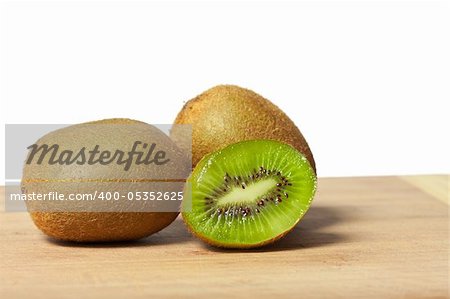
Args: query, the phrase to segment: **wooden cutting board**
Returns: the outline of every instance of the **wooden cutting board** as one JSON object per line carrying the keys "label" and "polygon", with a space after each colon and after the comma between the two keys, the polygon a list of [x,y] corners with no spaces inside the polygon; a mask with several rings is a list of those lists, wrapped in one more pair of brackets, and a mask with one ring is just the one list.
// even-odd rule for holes
{"label": "wooden cutting board", "polygon": [[132,243],[93,245],[77,245],[52,241],[37,230],[26,213],[0,212],[0,298],[205,298],[236,297],[251,298],[448,298],[449,260],[448,176],[336,178],[324,178],[319,180],[319,191],[311,209],[297,227],[286,237],[274,245],[263,249],[247,251],[230,251],[211,248],[190,236],[179,219],[163,231],[144,240]]}

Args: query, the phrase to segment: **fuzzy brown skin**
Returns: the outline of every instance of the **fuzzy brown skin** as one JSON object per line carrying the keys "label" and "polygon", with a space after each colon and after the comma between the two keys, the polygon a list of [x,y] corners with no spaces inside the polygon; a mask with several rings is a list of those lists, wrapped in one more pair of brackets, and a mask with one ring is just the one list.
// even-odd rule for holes
{"label": "fuzzy brown skin", "polygon": [[134,212],[122,213],[110,212],[104,213],[96,212],[31,212],[30,214],[36,226],[47,235],[60,240],[78,242],[105,242],[134,240],[146,237],[159,231],[173,222],[179,213],[168,212],[162,213],[140,212]]}
{"label": "fuzzy brown skin", "polygon": [[[97,188],[101,188],[108,184],[113,190],[134,191],[127,188],[138,188],[131,185],[123,185],[119,181],[128,179],[167,178],[174,168],[180,173],[180,180],[189,170],[190,166],[180,159],[184,155],[168,137],[156,128],[142,122],[128,119],[106,119],[72,126],[51,132],[38,140],[37,144],[50,144],[57,143],[63,148],[76,150],[83,146],[92,147],[96,144],[126,151],[130,149],[133,141],[154,142],[158,145],[163,145],[169,149],[174,149],[175,154],[171,155],[173,165],[167,168],[162,168],[153,164],[147,165],[133,165],[128,171],[124,171],[122,165],[112,164],[106,166],[94,165],[48,165],[45,160],[41,165],[25,164],[22,181],[22,189],[24,193],[46,193],[52,191],[68,194],[85,192],[92,194]],[[146,237],[168,226],[177,216],[179,212],[148,212],[148,209],[144,210],[137,209],[130,212],[125,209],[134,203],[123,201],[124,209],[116,205],[114,211],[106,212],[88,212],[85,202],[70,203],[77,210],[59,211],[48,209],[54,203],[42,201],[25,202],[36,227],[49,236],[60,240],[80,242],[106,242],[132,240]],[[134,126],[103,126],[94,128],[85,125],[96,125],[100,124],[130,124]],[[82,181],[92,180],[88,183]]]}
{"label": "fuzzy brown skin", "polygon": [[[193,167],[207,154],[218,150],[228,145],[245,140],[264,139],[277,140],[291,145],[304,154],[315,171],[315,162],[311,151],[305,139],[299,130],[286,114],[275,105],[253,91],[232,85],[219,85],[208,90],[186,103],[175,119],[175,124],[192,124],[192,161]],[[183,132],[178,132],[176,126],[171,133],[171,138],[183,148],[182,136]]]}

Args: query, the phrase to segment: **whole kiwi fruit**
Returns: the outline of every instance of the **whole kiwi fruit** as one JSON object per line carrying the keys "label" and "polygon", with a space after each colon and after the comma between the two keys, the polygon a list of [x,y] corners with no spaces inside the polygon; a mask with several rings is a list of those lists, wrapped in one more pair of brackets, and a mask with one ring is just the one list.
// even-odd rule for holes
{"label": "whole kiwi fruit", "polygon": [[[21,187],[24,194],[56,192],[63,195],[88,193],[92,194],[98,190],[111,191],[124,191],[120,194],[127,196],[127,192],[142,191],[150,191],[155,186],[154,180],[169,179],[182,179],[187,176],[190,166],[184,159],[184,155],[171,139],[156,127],[134,120],[117,118],[85,123],[70,126],[49,133],[39,139],[36,144],[58,145],[61,150],[71,150],[75,152],[84,147],[87,151],[99,145],[100,150],[107,149],[111,151],[120,150],[125,153],[131,149],[135,141],[149,144],[155,144],[157,149],[163,149],[170,158],[166,165],[146,164],[133,164],[128,170],[124,170],[124,164],[114,163],[103,164],[97,163],[75,163],[69,164],[49,163],[51,156],[47,154],[41,163],[25,163]],[[149,210],[148,206],[136,204],[128,200],[122,200],[109,210],[92,210],[93,201],[53,203],[49,201],[26,201],[32,219],[37,227],[48,236],[61,240],[80,242],[102,242],[132,240],[146,237],[168,226],[178,215],[178,208],[165,212]],[[177,192],[182,190],[183,183],[179,183],[179,190],[169,190]]]}
{"label": "whole kiwi fruit", "polygon": [[[308,144],[300,131],[289,117],[274,104],[253,91],[233,85],[218,85],[204,92],[186,103],[175,119],[175,124],[192,124],[192,163],[193,167],[206,155],[234,143],[247,140],[266,139],[280,141],[291,145],[305,156],[314,170],[316,170],[313,156]],[[181,131],[175,126],[171,132],[171,137],[179,146],[189,150],[182,141],[185,136],[185,131]]]}

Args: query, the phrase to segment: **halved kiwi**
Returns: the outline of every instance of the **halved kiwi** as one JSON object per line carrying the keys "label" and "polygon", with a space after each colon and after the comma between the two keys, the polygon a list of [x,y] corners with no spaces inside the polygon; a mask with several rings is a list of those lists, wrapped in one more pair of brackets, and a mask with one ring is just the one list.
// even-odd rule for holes
{"label": "halved kiwi", "polygon": [[182,216],[189,229],[198,237],[208,243],[219,247],[240,248],[247,248],[258,247],[275,241],[283,236],[293,228],[307,211],[313,198],[316,188],[316,175],[306,157],[291,146],[277,141],[269,140],[253,140],[236,143],[206,156],[200,161],[187,181],[185,192],[185,198],[182,204]]}

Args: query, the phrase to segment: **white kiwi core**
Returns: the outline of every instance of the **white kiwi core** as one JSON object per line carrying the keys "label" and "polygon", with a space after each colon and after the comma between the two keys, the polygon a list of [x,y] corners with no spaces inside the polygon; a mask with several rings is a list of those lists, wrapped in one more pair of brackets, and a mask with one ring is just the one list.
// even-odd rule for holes
{"label": "white kiwi core", "polygon": [[218,197],[217,204],[219,206],[225,206],[237,204],[248,203],[253,203],[272,190],[276,187],[277,181],[273,178],[267,178],[257,182],[246,185],[245,188],[235,186],[226,194],[219,198]]}

